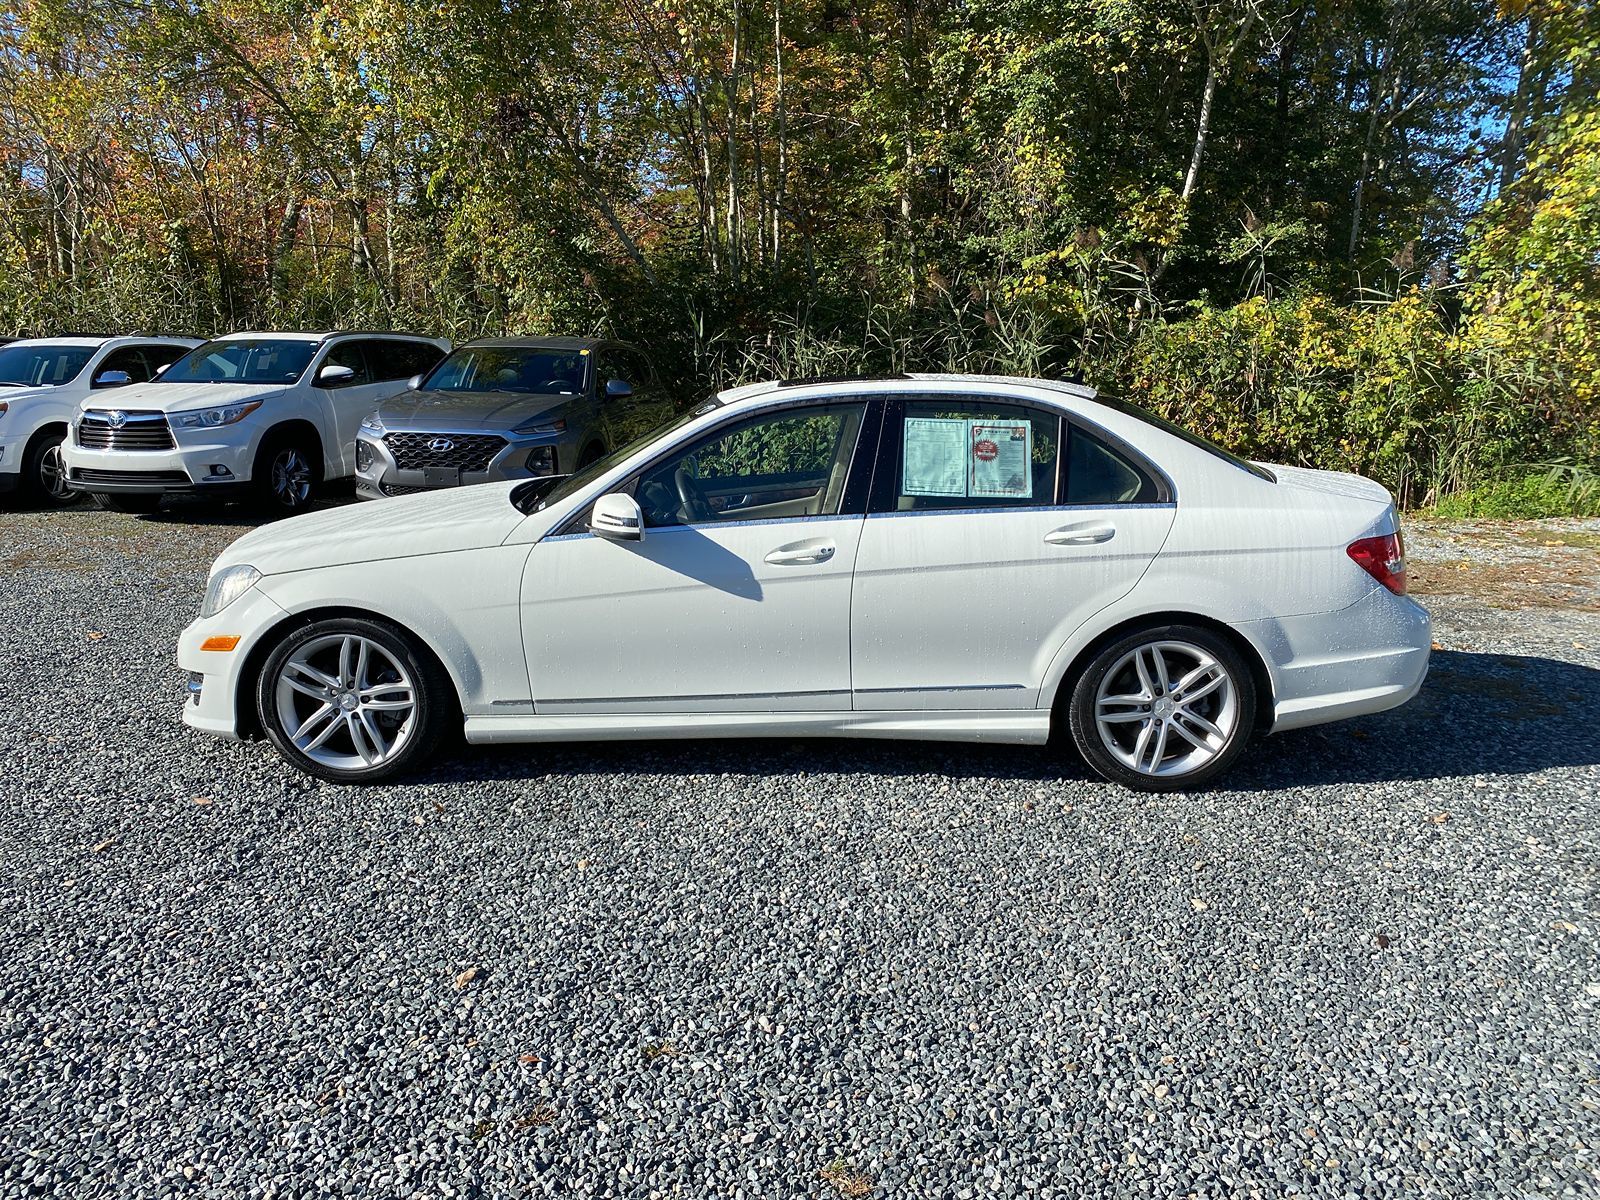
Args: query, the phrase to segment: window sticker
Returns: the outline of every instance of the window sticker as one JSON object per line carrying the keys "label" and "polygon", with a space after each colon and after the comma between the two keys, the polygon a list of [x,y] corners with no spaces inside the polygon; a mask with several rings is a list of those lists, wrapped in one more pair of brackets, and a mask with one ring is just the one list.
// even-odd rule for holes
{"label": "window sticker", "polygon": [[968,472],[966,467],[969,421],[965,419],[919,418],[907,417],[904,422],[904,456],[902,494],[908,496],[965,497],[968,493]]}
{"label": "window sticker", "polygon": [[969,495],[973,497],[1023,499],[1032,498],[1032,425],[1030,421],[1012,422],[1001,424],[971,421],[968,443],[971,449]]}

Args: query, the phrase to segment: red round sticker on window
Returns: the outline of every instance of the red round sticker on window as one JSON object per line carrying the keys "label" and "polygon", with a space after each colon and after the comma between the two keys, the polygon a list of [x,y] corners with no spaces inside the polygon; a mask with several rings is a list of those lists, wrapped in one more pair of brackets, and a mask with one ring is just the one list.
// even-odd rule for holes
{"label": "red round sticker on window", "polygon": [[998,456],[998,447],[994,441],[987,439],[981,439],[974,444],[973,451],[975,458],[981,461],[987,462],[995,460]]}

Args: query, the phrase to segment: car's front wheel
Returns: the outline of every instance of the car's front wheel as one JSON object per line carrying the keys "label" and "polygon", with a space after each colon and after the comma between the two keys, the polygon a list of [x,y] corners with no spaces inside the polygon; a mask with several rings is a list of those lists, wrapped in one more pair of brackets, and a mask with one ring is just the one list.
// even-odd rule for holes
{"label": "car's front wheel", "polygon": [[317,465],[321,455],[302,439],[291,435],[269,437],[258,452],[252,474],[257,507],[269,516],[287,516],[306,511],[314,500],[321,474]]}
{"label": "car's front wheel", "polygon": [[393,778],[425,760],[437,746],[456,708],[452,688],[440,667],[408,635],[387,623],[359,618],[322,620],[293,631],[270,653],[257,683],[257,707],[263,730],[282,756],[301,771],[332,782],[367,783]]}
{"label": "car's front wheel", "polygon": [[1201,786],[1224,773],[1244,750],[1254,726],[1257,696],[1250,667],[1230,640],[1204,627],[1173,625],[1145,629],[1114,640],[1097,653],[1077,681],[1069,702],[1070,727],[1076,746],[1091,766],[1109,780],[1146,791],[1177,791]]}
{"label": "car's front wheel", "polygon": [[67,486],[67,470],[63,461],[62,448],[66,438],[65,430],[58,429],[41,433],[28,445],[25,455],[23,480],[30,498],[39,504],[51,507],[63,507],[77,503],[81,496]]}
{"label": "car's front wheel", "polygon": [[131,515],[150,514],[158,511],[163,497],[158,493],[93,493],[92,497],[96,505],[103,509]]}

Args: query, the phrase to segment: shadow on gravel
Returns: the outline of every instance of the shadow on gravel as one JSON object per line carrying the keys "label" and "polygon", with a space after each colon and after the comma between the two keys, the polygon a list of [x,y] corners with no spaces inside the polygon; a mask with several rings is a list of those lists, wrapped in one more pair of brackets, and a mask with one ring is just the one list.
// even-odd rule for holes
{"label": "shadow on gravel", "polygon": [[[1600,765],[1600,723],[1592,719],[1600,698],[1600,671],[1560,660],[1522,656],[1435,651],[1427,683],[1415,701],[1388,713],[1267,738],[1258,742],[1212,790],[1239,791],[1386,781],[1441,779],[1482,774],[1522,774],[1549,768]],[[826,774],[926,775],[1027,781],[1092,778],[1086,766],[1068,749],[839,739],[727,739],[471,748],[440,763],[426,778],[443,782],[599,774],[684,776]]]}
{"label": "shadow on gravel", "polygon": [[[155,513],[142,515],[109,513],[87,499],[70,506],[52,509],[30,506],[26,509],[13,500],[10,507],[21,511],[49,512],[62,519],[91,516],[120,519],[142,524],[250,529],[271,522],[260,511],[244,501],[219,503],[213,499],[175,496],[166,498]],[[348,487],[332,487],[314,502],[311,511],[321,511],[355,503],[353,485]]]}

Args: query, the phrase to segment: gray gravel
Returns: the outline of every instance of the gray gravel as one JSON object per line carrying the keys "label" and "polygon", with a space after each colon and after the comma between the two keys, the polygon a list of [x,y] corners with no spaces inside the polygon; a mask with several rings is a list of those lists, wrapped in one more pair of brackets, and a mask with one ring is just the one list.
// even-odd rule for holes
{"label": "gray gravel", "polygon": [[208,557],[241,530],[182,511],[157,521],[81,511],[0,514],[0,913],[0,1195],[11,1196],[1422,1196],[1593,1196],[1600,1192],[1600,722],[1600,615],[1552,609],[1509,612],[1466,598],[1432,597],[1443,649],[1422,698],[1398,714],[1270,739],[1218,791],[1170,799],[1124,793],[1046,751],[861,743],[664,744],[470,753],[413,785],[353,791],[293,775],[268,749],[206,742],[181,727],[173,639],[196,607]]}

